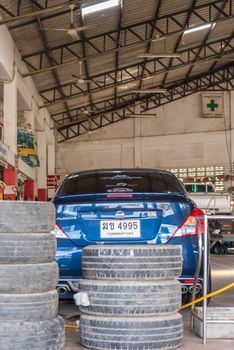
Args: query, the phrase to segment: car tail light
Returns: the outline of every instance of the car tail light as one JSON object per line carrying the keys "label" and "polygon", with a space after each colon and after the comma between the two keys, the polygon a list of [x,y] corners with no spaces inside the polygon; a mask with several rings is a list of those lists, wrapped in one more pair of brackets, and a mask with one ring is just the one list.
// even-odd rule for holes
{"label": "car tail light", "polygon": [[182,282],[184,283],[189,284],[194,284],[195,280],[193,279],[186,279]]}
{"label": "car tail light", "polygon": [[107,198],[130,198],[134,195],[131,194],[121,193],[113,193],[111,194],[107,194]]}
{"label": "car tail light", "polygon": [[204,217],[203,219],[204,214],[200,209],[196,209],[192,211],[192,212],[180,226],[176,232],[175,233],[173,237],[178,237],[193,236],[198,235],[199,229],[199,223],[202,234],[204,231]]}
{"label": "car tail light", "polygon": [[54,234],[57,239],[69,239],[69,238],[64,232],[61,227],[57,224],[56,223],[54,230],[50,232],[53,234]]}
{"label": "car tail light", "polygon": [[234,207],[234,199],[232,199],[230,203],[231,206]]}

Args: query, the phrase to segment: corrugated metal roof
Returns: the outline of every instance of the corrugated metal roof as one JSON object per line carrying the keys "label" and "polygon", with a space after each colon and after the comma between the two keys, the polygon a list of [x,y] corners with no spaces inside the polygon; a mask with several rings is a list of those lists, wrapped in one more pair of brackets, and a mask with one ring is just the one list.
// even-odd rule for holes
{"label": "corrugated metal roof", "polygon": [[[42,30],[48,28],[70,28],[70,10],[68,6],[61,9],[19,19],[8,24],[18,48],[23,56],[27,56],[28,68],[30,72],[44,70],[32,76],[39,91],[50,90],[44,93],[45,103],[52,102],[50,110],[53,114],[67,109],[62,100],[64,96],[68,98],[67,104],[70,109],[84,104],[84,94],[90,94],[94,103],[102,101],[123,95],[127,95],[131,88],[137,89],[141,83],[143,87],[162,86],[162,83],[174,83],[185,79],[194,60],[198,59],[190,73],[190,77],[208,71],[214,62],[215,51],[218,56],[222,49],[230,57],[234,53],[227,43],[228,38],[233,35],[233,22],[234,0],[228,0],[224,6],[225,0],[196,0],[194,11],[189,14],[193,0],[120,0],[124,7],[117,6],[105,11],[101,11],[87,15],[82,19],[78,1],[74,11],[74,23],[77,28],[81,25],[89,26],[86,30],[79,33],[79,40],[74,40],[67,32],[48,30]],[[14,15],[23,15],[32,13],[36,10],[41,10],[45,5],[45,0],[37,0],[38,6],[31,0],[26,0],[19,2],[15,0],[1,0],[0,14],[3,19],[9,17],[4,7]],[[181,59],[162,58],[157,60],[147,60],[136,56],[140,53],[174,53],[177,46],[177,52],[183,52]],[[185,23],[189,27],[198,26],[211,20],[218,22],[212,31],[206,30],[182,36]],[[98,87],[95,83],[71,85],[74,81],[73,74],[80,76],[78,57],[83,58],[82,69],[82,78],[92,77],[96,80],[106,82]],[[47,0],[48,7],[68,2],[68,0]],[[84,0],[82,6],[94,5],[98,0]],[[216,62],[217,67],[231,62],[223,59]],[[51,72],[50,66],[62,64]],[[205,39],[212,44],[201,47],[204,43]],[[234,38],[230,38],[229,43],[234,46]],[[225,17],[223,12],[218,11],[219,8],[226,12]],[[143,78],[150,77],[141,81],[139,74]],[[163,79],[168,71],[167,80]],[[155,16],[160,3],[157,18]],[[89,106],[89,97],[86,102]],[[54,97],[57,101],[54,105]],[[202,56],[197,58],[198,53]],[[130,94],[127,98],[132,99]],[[223,38],[227,40],[221,42]]]}

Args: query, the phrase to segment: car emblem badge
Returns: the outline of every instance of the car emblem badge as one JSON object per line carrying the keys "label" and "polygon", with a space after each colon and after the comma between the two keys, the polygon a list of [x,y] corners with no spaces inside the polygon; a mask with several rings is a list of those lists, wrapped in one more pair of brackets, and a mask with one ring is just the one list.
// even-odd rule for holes
{"label": "car emblem badge", "polygon": [[123,218],[125,215],[123,211],[119,211],[117,212],[116,212],[115,216],[118,218]]}

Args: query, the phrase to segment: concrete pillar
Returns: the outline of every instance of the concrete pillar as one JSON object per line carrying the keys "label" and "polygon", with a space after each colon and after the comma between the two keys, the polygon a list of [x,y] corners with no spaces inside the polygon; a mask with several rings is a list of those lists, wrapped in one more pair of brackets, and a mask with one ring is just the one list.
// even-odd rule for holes
{"label": "concrete pillar", "polygon": [[[231,145],[230,150],[230,154],[232,166],[232,175],[234,175],[233,173],[234,171],[234,91],[230,91],[230,123],[231,127],[230,134],[230,143]],[[230,186],[233,187],[234,185],[233,176],[231,176],[231,181]]]}
{"label": "concrete pillar", "polygon": [[48,174],[50,175],[54,175],[55,173],[55,144],[49,144],[48,147]]}
{"label": "concrete pillar", "polygon": [[34,180],[28,179],[26,181],[25,179],[24,188],[24,200],[34,201],[35,200],[34,191]]}
{"label": "concrete pillar", "polygon": [[46,189],[39,189],[38,187],[38,194],[37,198],[38,196],[38,201],[47,201],[47,193]]}
{"label": "concrete pillar", "polygon": [[13,153],[17,154],[17,93],[16,76],[12,82],[12,83],[8,84],[4,84],[4,142],[9,148]]}
{"label": "concrete pillar", "polygon": [[231,157],[232,165],[234,162],[234,91],[230,91],[230,117],[231,123],[230,121],[231,127]]}
{"label": "concrete pillar", "polygon": [[[48,145],[48,175],[52,175],[56,174],[55,165],[55,144],[53,143]],[[49,188],[48,187],[47,192],[48,198],[52,198],[55,192],[55,189]]]}
{"label": "concrete pillar", "polygon": [[17,174],[15,169],[13,168],[5,168],[4,171],[4,182],[6,186],[5,190],[4,191],[4,199],[7,200],[15,200],[16,198],[16,194],[13,189],[16,187],[17,179]]}
{"label": "concrete pillar", "polygon": [[[141,167],[142,163],[141,155],[142,153],[141,146],[142,148],[141,141],[141,118],[139,117],[135,117],[134,120],[134,167]],[[136,114],[140,114],[140,110],[139,106],[136,106]]]}
{"label": "concrete pillar", "polygon": [[30,124],[33,131],[34,131],[34,111],[32,110],[28,111],[24,111],[24,123],[25,125]]}
{"label": "concrete pillar", "polygon": [[13,72],[14,52],[14,42],[8,29],[5,25],[1,25],[0,28],[0,79],[2,80],[6,80],[8,81],[12,79]]}
{"label": "concrete pillar", "polygon": [[37,146],[38,154],[40,165],[37,169],[37,185],[38,191],[40,188],[40,193],[47,189],[47,149],[46,136],[45,131],[38,131],[37,134]]}

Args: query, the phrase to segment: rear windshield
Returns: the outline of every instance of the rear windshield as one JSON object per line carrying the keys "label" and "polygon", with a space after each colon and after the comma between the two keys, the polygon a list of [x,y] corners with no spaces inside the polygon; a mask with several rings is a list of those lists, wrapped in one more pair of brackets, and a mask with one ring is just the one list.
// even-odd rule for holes
{"label": "rear windshield", "polygon": [[131,173],[123,173],[119,174],[113,173],[97,173],[77,175],[71,175],[65,180],[58,191],[57,196],[61,196],[81,194],[106,193],[128,193],[151,192],[161,193],[176,192],[184,192],[184,191],[178,180],[172,175],[164,173],[152,173],[154,172],[147,173],[133,172]]}

